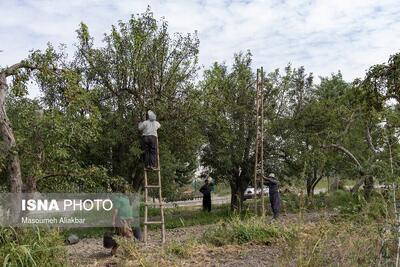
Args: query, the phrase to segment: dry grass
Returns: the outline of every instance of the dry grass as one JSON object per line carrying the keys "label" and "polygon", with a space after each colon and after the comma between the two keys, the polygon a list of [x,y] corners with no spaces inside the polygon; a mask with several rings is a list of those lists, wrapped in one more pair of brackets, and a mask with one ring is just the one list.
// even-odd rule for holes
{"label": "dry grass", "polygon": [[283,246],[284,253],[280,259],[283,265],[308,266],[374,266],[379,262],[380,256],[380,251],[381,239],[379,225],[375,224],[367,224],[361,225],[346,221],[333,223],[328,221],[322,221],[315,224],[303,225],[299,233],[298,237]]}

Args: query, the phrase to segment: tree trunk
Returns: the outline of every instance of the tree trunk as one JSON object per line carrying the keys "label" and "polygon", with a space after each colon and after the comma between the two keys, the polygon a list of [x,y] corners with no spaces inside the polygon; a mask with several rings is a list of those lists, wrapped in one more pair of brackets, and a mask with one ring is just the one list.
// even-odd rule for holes
{"label": "tree trunk", "polygon": [[318,183],[322,180],[323,176],[324,175],[320,175],[313,183],[311,187],[311,191],[314,196],[314,194],[315,188]]}
{"label": "tree trunk", "polygon": [[33,193],[37,192],[37,180],[35,176],[31,175],[32,176],[28,176],[25,182],[22,187],[22,192],[25,193]]}
{"label": "tree trunk", "polygon": [[233,178],[230,183],[231,191],[231,210],[235,210],[239,212],[243,211],[242,210],[244,197],[244,192],[250,179],[251,179],[248,172],[247,171],[246,173],[247,169],[242,171],[241,172],[239,168],[237,169],[232,171],[232,178]]}
{"label": "tree trunk", "polygon": [[365,180],[364,185],[364,196],[366,200],[369,200],[371,195],[374,188],[374,182],[373,177],[372,175],[368,175]]}
{"label": "tree trunk", "polygon": [[318,177],[318,171],[316,167],[313,167],[312,172],[312,178],[308,178],[307,181],[307,197],[310,198],[314,196],[314,190],[316,185],[319,181],[321,178],[322,177]]}
{"label": "tree trunk", "polygon": [[363,175],[365,176],[361,176],[363,177],[357,181],[357,182],[350,191],[353,193],[357,193],[360,187],[365,183],[365,178],[366,180],[367,175]]}
{"label": "tree trunk", "polygon": [[230,184],[231,190],[231,211],[236,211],[241,212],[241,199],[240,192],[239,192],[237,184],[235,182],[231,182]]}
{"label": "tree trunk", "polygon": [[330,183],[331,185],[330,180],[330,176],[327,176],[327,192],[329,193],[331,191],[330,188]]}
{"label": "tree trunk", "polygon": [[232,211],[235,210],[239,212],[239,214],[242,210],[244,197],[244,193],[245,189],[242,182],[241,183],[241,178],[240,176],[236,176],[238,177],[234,178],[234,181],[230,183],[231,191],[231,209]]}
{"label": "tree trunk", "polygon": [[313,196],[315,192],[315,188],[318,183],[323,179],[324,175],[325,174],[321,171],[319,175],[318,176],[318,171],[316,171],[315,174],[313,181],[311,185],[311,187],[310,191],[312,196]]}
{"label": "tree trunk", "polygon": [[313,182],[315,177],[315,166],[312,170],[312,178],[311,176],[310,178],[311,173],[310,175],[307,175],[306,185],[307,197],[309,198],[313,196],[312,187]]}
{"label": "tree trunk", "polygon": [[10,186],[10,191],[13,193],[20,193],[22,190],[22,180],[21,175],[20,162],[16,145],[14,134],[9,122],[6,112],[5,103],[8,89],[6,75],[3,71],[0,75],[0,133],[4,143],[7,155],[8,165],[7,163],[7,168]]}
{"label": "tree trunk", "polygon": [[364,175],[353,187],[350,191],[354,194],[358,192],[359,188],[364,184],[364,190],[365,198],[368,199],[372,192],[374,187],[373,182],[374,184],[373,176],[371,175]]}
{"label": "tree trunk", "polygon": [[313,196],[312,181],[311,179],[307,179],[306,189],[307,191],[307,197],[309,198]]}
{"label": "tree trunk", "polygon": [[331,182],[329,188],[330,186],[330,191],[333,191],[331,192],[339,190],[340,184],[341,182],[339,178],[337,177],[333,177],[332,181]]}

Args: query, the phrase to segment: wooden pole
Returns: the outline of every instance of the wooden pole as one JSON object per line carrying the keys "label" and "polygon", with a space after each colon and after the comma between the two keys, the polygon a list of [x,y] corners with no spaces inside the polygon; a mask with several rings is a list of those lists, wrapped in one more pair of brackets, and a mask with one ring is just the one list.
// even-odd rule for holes
{"label": "wooden pole", "polygon": [[144,174],[144,186],[145,192],[144,197],[145,211],[144,217],[145,215],[144,224],[144,239],[146,245],[147,243],[147,230],[148,212],[148,205],[147,207],[148,199],[148,189],[147,172],[145,169]]}
{"label": "wooden pole", "polygon": [[159,147],[158,136],[157,139],[157,167],[158,171],[157,172],[158,176],[159,194],[159,198],[161,221],[161,235],[162,243],[164,244],[166,240],[165,231],[164,204],[162,198],[162,193],[161,174],[160,162],[159,151]]}
{"label": "wooden pole", "polygon": [[[395,217],[395,221],[397,225],[400,225],[400,218],[398,213],[397,206],[396,197],[397,183],[393,183],[393,187],[394,193],[393,192],[394,207]],[[400,230],[400,226],[397,226],[396,228],[397,242],[396,261],[396,267],[399,267],[400,257],[400,234],[399,236]]]}
{"label": "wooden pole", "polygon": [[[264,175],[264,78],[263,67],[261,67],[260,73],[260,84],[259,89],[260,87],[261,115],[261,141],[260,154],[261,166],[260,171],[261,169],[261,175]],[[260,181],[261,185],[261,197],[262,215],[264,218],[265,214],[264,193],[263,191],[264,187],[264,185],[263,180],[261,177]]]}
{"label": "wooden pole", "polygon": [[257,175],[258,155],[258,151],[259,131],[259,69],[257,69],[256,84],[256,131],[255,150],[255,156],[254,175],[254,188],[255,208],[255,212],[256,216],[258,214],[257,203]]}

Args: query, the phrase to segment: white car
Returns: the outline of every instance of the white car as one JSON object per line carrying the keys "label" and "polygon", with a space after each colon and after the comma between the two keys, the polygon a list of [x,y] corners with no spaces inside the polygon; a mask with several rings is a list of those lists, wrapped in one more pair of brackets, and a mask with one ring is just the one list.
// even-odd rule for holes
{"label": "white car", "polygon": [[[254,187],[251,186],[247,187],[244,193],[244,200],[251,199],[253,199],[255,195],[254,190],[255,192]],[[268,186],[265,186],[264,184],[263,191],[264,196],[268,196],[269,194],[269,190]],[[260,196],[261,194],[261,190],[259,187],[257,190],[257,195]]]}

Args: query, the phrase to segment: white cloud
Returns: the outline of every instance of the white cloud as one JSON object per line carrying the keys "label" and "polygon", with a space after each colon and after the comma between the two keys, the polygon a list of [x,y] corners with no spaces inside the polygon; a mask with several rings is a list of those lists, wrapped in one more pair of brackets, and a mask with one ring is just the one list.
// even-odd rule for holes
{"label": "white cloud", "polygon": [[[0,0],[0,50],[5,50],[0,55],[0,66],[9,65],[27,56],[30,49],[43,49],[48,41],[54,44],[65,43],[72,52],[76,36],[75,31],[81,21],[87,23],[92,34],[99,44],[104,33],[110,31],[110,26],[120,20],[127,20],[131,14],[143,13],[149,4],[157,18],[164,17],[168,21],[171,32],[191,32],[198,31],[200,40],[200,63],[208,67],[215,61],[224,61],[231,64],[234,52],[251,50],[253,54],[253,67],[263,66],[267,70],[284,67],[290,61],[295,66],[305,65],[307,71],[311,71],[317,75],[327,75],[340,69],[347,80],[363,76],[366,69],[374,64],[385,62],[392,53],[400,52],[400,6],[396,0],[354,0],[350,1],[306,0],[293,1],[285,0],[220,1],[212,0],[189,1],[181,0],[157,0],[152,1],[120,0],[111,1],[101,0],[60,0],[56,1],[48,0],[41,1],[31,0]],[[37,95],[37,91],[32,90],[32,95]]]}

